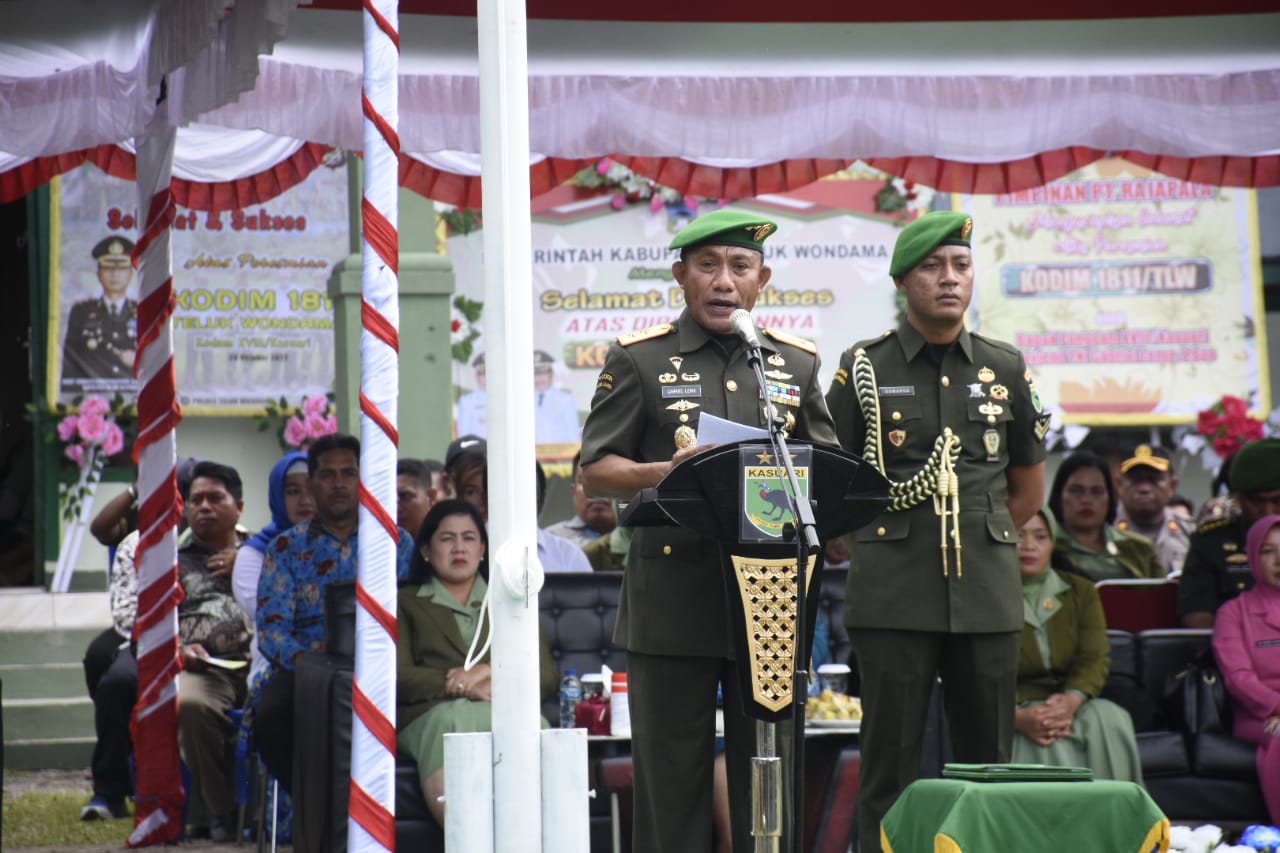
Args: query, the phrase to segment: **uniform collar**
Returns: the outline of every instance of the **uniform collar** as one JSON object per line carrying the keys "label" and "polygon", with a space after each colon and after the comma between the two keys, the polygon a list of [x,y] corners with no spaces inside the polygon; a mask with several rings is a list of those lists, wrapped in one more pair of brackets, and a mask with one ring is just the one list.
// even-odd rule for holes
{"label": "uniform collar", "polygon": [[[685,308],[675,323],[678,336],[679,351],[683,353],[693,352],[701,348],[716,337],[710,333],[695,320],[688,308]],[[759,338],[762,351],[773,353],[777,352],[777,348],[767,335],[759,334]]]}
{"label": "uniform collar", "polygon": [[[908,362],[912,361],[925,347],[927,342],[915,327],[909,322],[904,319],[898,329],[898,339],[905,357]],[[969,330],[963,326],[957,341],[960,350],[969,362],[973,363],[972,342]]]}

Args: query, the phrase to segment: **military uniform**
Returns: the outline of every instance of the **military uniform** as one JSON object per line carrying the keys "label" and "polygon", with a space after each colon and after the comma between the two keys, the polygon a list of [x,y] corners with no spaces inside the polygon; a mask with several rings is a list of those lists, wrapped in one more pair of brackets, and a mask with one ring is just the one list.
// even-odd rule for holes
{"label": "military uniform", "polygon": [[1123,504],[1119,508],[1115,526],[1122,531],[1139,534],[1151,539],[1158,559],[1166,574],[1175,575],[1181,572],[1189,547],[1190,537],[1194,528],[1192,520],[1187,516],[1165,509],[1163,518],[1157,529],[1154,538],[1146,531],[1138,529],[1126,516]]}
{"label": "military uniform", "polygon": [[1202,523],[1191,536],[1178,590],[1178,616],[1193,612],[1215,613],[1221,605],[1253,585],[1254,579],[1249,566],[1245,545],[1248,526],[1242,516],[1235,515],[1225,518],[1216,518]]}
{"label": "military uniform", "polygon": [[127,298],[114,307],[103,297],[75,302],[68,319],[63,358],[62,376],[67,379],[77,378],[132,379],[132,363],[121,358],[120,353],[136,350],[137,301]]}
{"label": "military uniform", "polygon": [[[636,850],[670,852],[686,850],[706,851],[709,840],[713,728],[716,682],[724,679],[727,752],[736,849],[749,847],[749,757],[754,751],[754,726],[744,714],[734,675],[729,622],[717,544],[681,527],[637,528],[630,549],[614,640],[628,650],[633,744],[636,761]],[[674,322],[622,337],[610,346],[583,432],[582,466],[614,454],[640,463],[669,461],[677,448],[676,431],[683,427],[695,429],[703,412],[752,426],[765,426],[764,404],[745,350],[736,337],[713,337],[686,311]],[[770,378],[770,394],[796,440],[835,444],[835,433],[818,385],[818,357],[812,343],[766,330],[760,340]]]}
{"label": "military uniform", "polygon": [[[1011,466],[1032,466],[1044,460],[1043,437],[1049,423],[1023,358],[1014,346],[962,330],[953,345],[933,347],[907,322],[878,339],[860,342],[845,352],[826,398],[844,448],[879,463],[890,481],[918,486],[894,486],[891,509],[857,531],[847,585],[845,618],[859,661],[864,709],[859,819],[863,853],[879,851],[878,823],[898,795],[918,774],[924,722],[935,673],[942,672],[956,760],[978,762],[1007,761],[1011,750],[1018,639],[1023,617],[1016,528],[1006,505],[1006,470]],[[934,498],[929,483],[914,480],[933,458],[933,477],[959,478],[955,498]],[[874,417],[880,421],[871,431],[858,394],[860,388]]]}

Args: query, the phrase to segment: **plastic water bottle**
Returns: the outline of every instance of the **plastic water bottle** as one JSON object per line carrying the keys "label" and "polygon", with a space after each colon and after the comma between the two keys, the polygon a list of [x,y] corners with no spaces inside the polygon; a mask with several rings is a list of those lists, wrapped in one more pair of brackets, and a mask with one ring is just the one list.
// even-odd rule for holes
{"label": "plastic water bottle", "polygon": [[582,685],[575,668],[566,670],[561,682],[559,694],[560,708],[560,728],[574,728],[576,708],[582,697]]}
{"label": "plastic water bottle", "polygon": [[611,695],[610,699],[611,707],[611,733],[616,736],[631,737],[631,727],[629,709],[628,682],[626,673],[614,671],[612,675]]}

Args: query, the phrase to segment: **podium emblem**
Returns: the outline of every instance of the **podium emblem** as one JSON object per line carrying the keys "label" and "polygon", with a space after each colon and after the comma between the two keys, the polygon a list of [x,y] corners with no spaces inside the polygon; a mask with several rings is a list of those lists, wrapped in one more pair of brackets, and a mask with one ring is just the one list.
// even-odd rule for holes
{"label": "podium emblem", "polygon": [[[768,445],[745,445],[739,448],[739,463],[742,470],[740,540],[746,542],[773,542],[781,540],[785,525],[795,523],[793,504],[796,497],[792,495],[785,468],[772,454]],[[808,500],[811,448],[805,446],[792,448],[792,464],[798,479],[801,493],[798,499]]]}

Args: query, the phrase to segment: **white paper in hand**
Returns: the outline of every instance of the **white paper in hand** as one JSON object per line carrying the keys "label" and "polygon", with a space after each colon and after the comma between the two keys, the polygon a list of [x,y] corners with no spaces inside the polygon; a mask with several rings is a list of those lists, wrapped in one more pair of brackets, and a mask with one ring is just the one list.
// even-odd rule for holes
{"label": "white paper in hand", "polygon": [[698,445],[723,444],[744,440],[768,440],[768,432],[761,428],[745,425],[709,414],[705,412],[699,416],[698,433]]}

